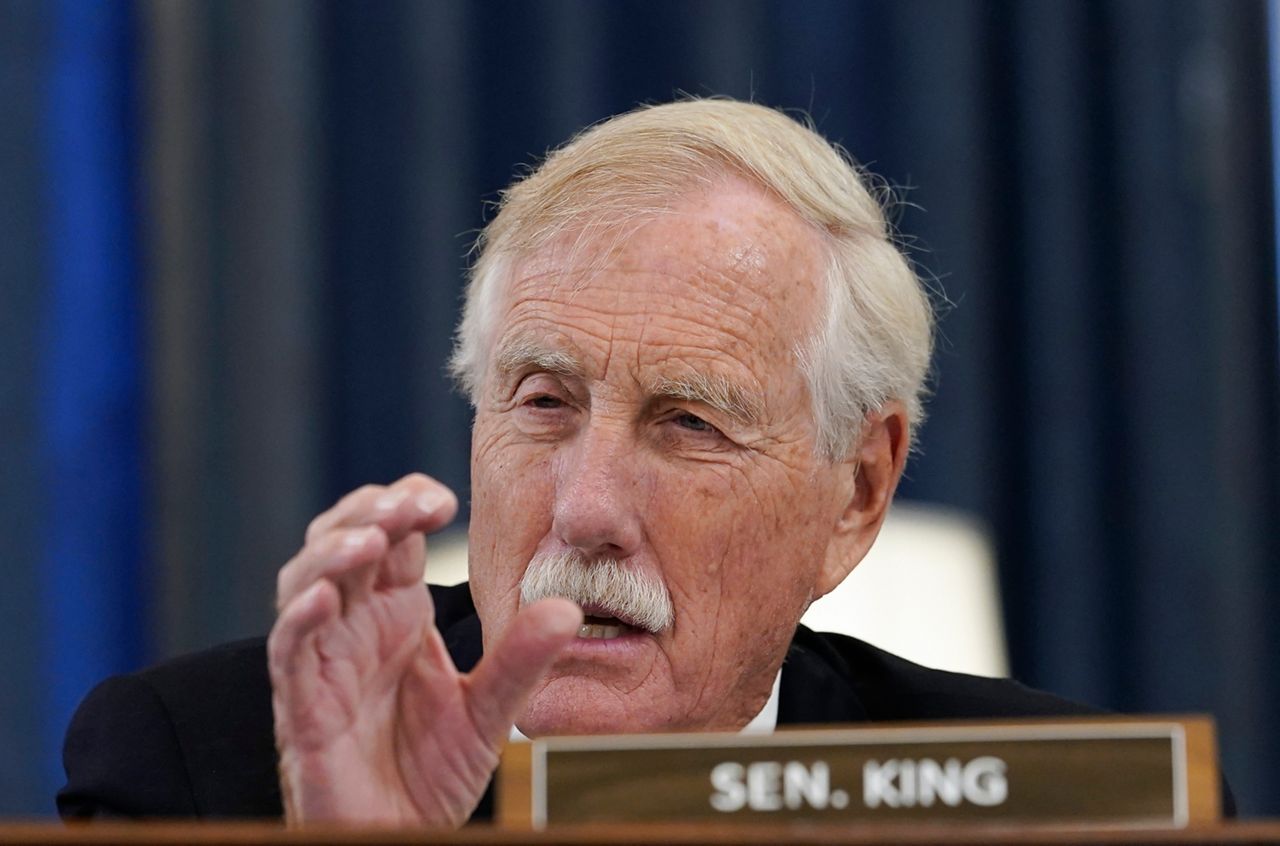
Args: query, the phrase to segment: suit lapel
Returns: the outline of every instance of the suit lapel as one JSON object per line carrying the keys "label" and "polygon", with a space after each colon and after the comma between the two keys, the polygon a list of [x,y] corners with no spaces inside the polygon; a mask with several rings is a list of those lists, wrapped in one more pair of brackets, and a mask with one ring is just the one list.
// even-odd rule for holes
{"label": "suit lapel", "polygon": [[450,625],[443,634],[446,646],[459,672],[470,672],[479,661],[482,653],[482,631],[478,616],[473,613]]}
{"label": "suit lapel", "polygon": [[830,724],[868,721],[869,716],[855,692],[849,673],[838,670],[842,662],[813,632],[800,625],[784,662],[779,697],[778,725]]}

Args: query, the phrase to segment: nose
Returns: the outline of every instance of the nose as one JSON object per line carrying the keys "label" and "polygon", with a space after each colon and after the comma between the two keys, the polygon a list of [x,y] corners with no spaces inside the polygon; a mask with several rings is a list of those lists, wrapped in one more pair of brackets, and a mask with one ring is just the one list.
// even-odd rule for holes
{"label": "nose", "polygon": [[634,553],[641,544],[643,532],[638,506],[641,495],[635,445],[624,433],[591,426],[572,442],[563,446],[556,458],[556,497],[553,520],[553,531],[560,540],[590,556],[623,559]]}

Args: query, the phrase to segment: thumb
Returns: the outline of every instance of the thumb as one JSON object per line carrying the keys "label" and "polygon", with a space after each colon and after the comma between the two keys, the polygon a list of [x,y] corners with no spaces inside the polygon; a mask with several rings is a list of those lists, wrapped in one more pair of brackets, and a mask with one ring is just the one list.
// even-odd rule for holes
{"label": "thumb", "polygon": [[468,705],[473,723],[482,737],[495,746],[505,742],[512,726],[533,688],[545,675],[563,649],[575,638],[584,616],[577,605],[566,599],[553,598],[538,601],[521,610],[496,645],[471,672]]}

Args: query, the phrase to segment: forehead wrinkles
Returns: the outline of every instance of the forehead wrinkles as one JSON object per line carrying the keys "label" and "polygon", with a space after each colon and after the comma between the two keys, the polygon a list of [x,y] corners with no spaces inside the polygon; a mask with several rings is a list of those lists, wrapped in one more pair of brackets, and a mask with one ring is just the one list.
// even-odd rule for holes
{"label": "forehead wrinkles", "polygon": [[813,321],[808,314],[794,313],[797,300],[804,302],[803,289],[813,283],[797,272],[769,274],[762,251],[746,245],[732,255],[700,256],[653,254],[647,257],[631,255],[608,266],[587,269],[539,267],[512,280],[504,334],[514,324],[532,320],[569,324],[603,340],[635,340],[642,332],[650,343],[701,346],[712,352],[720,339],[740,357],[748,350],[771,356],[786,353]]}
{"label": "forehead wrinkles", "polygon": [[[636,272],[640,284],[623,286],[601,283],[588,291],[561,291],[561,297],[544,290],[517,297],[498,342],[494,362],[499,374],[530,365],[567,375],[607,379],[611,369],[621,368],[650,386],[664,385],[668,389],[657,393],[691,393],[690,384],[696,384],[700,392],[728,400],[741,394],[726,387],[726,380],[758,392],[761,372],[791,358],[790,339],[779,335],[769,323],[767,305],[760,297],[733,298],[731,286],[698,286],[713,289],[689,303],[691,288],[685,287],[680,302],[653,290],[655,274]],[[733,402],[737,407],[754,409],[755,403]]]}
{"label": "forehead wrinkles", "polygon": [[[824,294],[825,242],[821,233],[779,201],[754,189],[730,186],[721,194],[686,198],[659,216],[619,237],[580,238],[571,232],[535,251],[513,267],[504,335],[517,323],[535,327],[545,321],[572,334],[585,333],[593,344],[639,343],[676,356],[696,351],[711,355],[726,354],[752,369],[794,359],[795,349],[815,331]],[[637,362],[650,351],[637,348],[624,357]]]}
{"label": "forehead wrinkles", "polygon": [[550,270],[522,276],[514,281],[499,341],[516,331],[533,333],[543,328],[561,334],[583,334],[600,343],[642,343],[655,346],[725,352],[741,359],[751,352],[772,355],[783,351],[780,334],[767,299],[753,286],[744,286],[718,266],[686,261],[681,263],[663,262],[658,266],[607,267],[593,272],[590,282],[582,284],[583,271],[557,272]]}

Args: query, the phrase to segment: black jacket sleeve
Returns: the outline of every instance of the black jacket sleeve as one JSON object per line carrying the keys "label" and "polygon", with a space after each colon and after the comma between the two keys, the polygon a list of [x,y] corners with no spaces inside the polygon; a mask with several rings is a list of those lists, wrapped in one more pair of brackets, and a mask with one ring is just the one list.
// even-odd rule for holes
{"label": "black jacket sleeve", "polygon": [[56,797],[59,813],[66,818],[161,816],[194,817],[197,811],[191,785],[174,728],[160,697],[146,681],[132,675],[110,678],[94,689],[80,706],[68,730],[62,756],[69,781]]}
{"label": "black jacket sleeve", "polygon": [[74,716],[65,740],[63,758],[68,781],[57,797],[58,811],[66,818],[123,817],[278,818],[282,815],[272,721],[270,685],[266,667],[265,644],[262,638],[229,644],[130,675],[109,678],[89,694]]}

